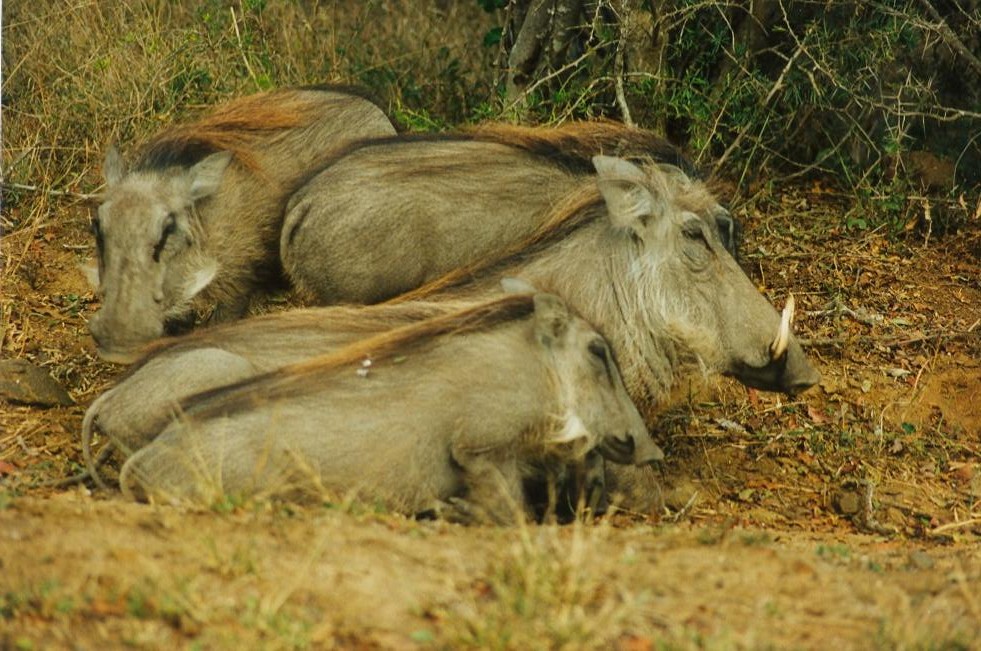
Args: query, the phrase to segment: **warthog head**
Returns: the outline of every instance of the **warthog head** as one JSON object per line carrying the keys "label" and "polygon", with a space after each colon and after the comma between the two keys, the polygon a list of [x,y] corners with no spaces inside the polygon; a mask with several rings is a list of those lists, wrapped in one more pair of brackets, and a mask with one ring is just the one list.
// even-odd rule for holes
{"label": "warthog head", "polygon": [[215,194],[232,156],[227,152],[214,153],[188,167],[127,171],[123,159],[115,148],[111,146],[105,159],[104,172],[107,189],[92,226],[98,252],[98,270],[93,269],[90,278],[102,299],[102,308],[89,320],[89,327],[101,357],[113,362],[128,363],[134,360],[143,345],[163,334],[167,326],[187,317],[190,311],[190,301],[212,281],[217,271],[217,262],[202,246],[204,234],[194,203]]}
{"label": "warthog head", "polygon": [[[686,208],[686,196],[699,191],[677,168],[657,165],[644,169],[618,158],[598,156],[593,159],[598,173],[598,186],[615,229],[633,242],[617,247],[628,277],[616,280],[613,289],[621,313],[641,322],[627,322],[620,336],[628,348],[642,351],[645,346],[639,339],[644,332],[664,335],[674,344],[672,356],[687,357],[704,368],[735,377],[749,387],[795,394],[817,383],[820,374],[811,366],[790,330],[794,302],[791,296],[781,317],[762,296],[723,245],[719,232]],[[630,357],[650,361],[652,355],[641,353]]]}
{"label": "warthog head", "polygon": [[562,300],[552,294],[536,294],[534,298],[535,310],[535,336],[550,358],[562,410],[562,430],[550,441],[554,443],[587,443],[590,448],[596,445],[604,456],[616,462],[642,465],[664,459],[662,451],[651,439],[642,417],[629,397],[607,342],[584,320],[572,314]]}

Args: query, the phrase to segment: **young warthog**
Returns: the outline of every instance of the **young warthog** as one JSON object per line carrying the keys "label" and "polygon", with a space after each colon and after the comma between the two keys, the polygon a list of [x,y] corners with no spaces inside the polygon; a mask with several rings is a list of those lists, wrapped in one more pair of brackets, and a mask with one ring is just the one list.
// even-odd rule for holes
{"label": "young warthog", "polygon": [[394,128],[379,107],[347,90],[310,88],[273,91],[231,101],[200,121],[167,129],[144,147],[131,171],[113,146],[109,149],[103,166],[107,189],[92,225],[98,252],[98,273],[93,279],[102,299],[102,308],[90,319],[89,327],[102,358],[126,364],[134,360],[140,347],[163,334],[172,325],[189,319],[197,309],[213,308],[214,320],[242,316],[255,289],[280,279],[278,241],[286,199],[309,170],[320,165],[342,145],[355,138],[393,135]]}
{"label": "young warthog", "polygon": [[482,519],[508,523],[523,508],[522,479],[536,463],[576,461],[605,441],[642,441],[648,437],[643,421],[626,394],[606,342],[557,297],[545,294],[505,296],[376,335],[325,355],[194,396],[185,402],[183,414],[124,464],[119,481],[126,492],[134,480],[149,495],[207,502],[222,494],[249,495],[314,490],[354,496],[411,514],[439,508],[449,502]]}
{"label": "young warthog", "polygon": [[[595,174],[590,157],[597,153],[616,153],[687,165],[676,148],[649,132],[601,122],[576,124],[554,129],[494,126],[462,134],[401,136],[354,144],[309,181],[290,199],[282,232],[281,253],[285,269],[295,284],[321,303],[353,302],[372,303],[403,293],[452,270],[494,254],[531,235],[566,196]],[[714,202],[699,215],[723,236],[730,247],[735,247],[735,225],[728,212]]]}
{"label": "young warthog", "polygon": [[457,270],[397,299],[409,301],[462,283],[465,291],[486,291],[486,285],[501,275],[520,277],[539,288],[557,294],[599,330],[612,346],[631,397],[650,416],[684,369],[720,372],[735,377],[748,386],[793,394],[812,386],[819,378],[790,331],[794,307],[790,299],[782,317],[763,298],[723,245],[718,232],[698,216],[710,213],[715,201],[704,187],[671,165],[650,164],[641,167],[617,157],[595,156],[596,178],[583,179],[578,190],[557,207],[538,231],[498,255]]}

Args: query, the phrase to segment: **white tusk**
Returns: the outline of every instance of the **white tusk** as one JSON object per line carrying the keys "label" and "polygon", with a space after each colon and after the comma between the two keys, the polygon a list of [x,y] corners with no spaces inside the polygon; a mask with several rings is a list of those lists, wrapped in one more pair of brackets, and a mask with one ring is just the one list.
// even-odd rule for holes
{"label": "white tusk", "polygon": [[786,352],[789,345],[791,330],[791,324],[794,316],[795,306],[795,302],[794,295],[789,294],[781,316],[781,321],[777,335],[770,348],[771,355],[771,359],[776,360],[782,357]]}

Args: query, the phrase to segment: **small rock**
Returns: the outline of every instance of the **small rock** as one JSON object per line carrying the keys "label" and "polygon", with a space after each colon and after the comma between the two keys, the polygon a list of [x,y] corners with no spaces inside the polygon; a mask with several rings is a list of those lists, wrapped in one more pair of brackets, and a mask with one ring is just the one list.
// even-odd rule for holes
{"label": "small rock", "polygon": [[0,360],[0,398],[15,402],[46,407],[71,405],[75,403],[65,389],[43,369],[19,358],[18,359]]}
{"label": "small rock", "polygon": [[861,508],[861,498],[857,493],[852,491],[842,490],[837,493],[834,498],[834,505],[839,512],[844,515],[849,516],[857,514]]}

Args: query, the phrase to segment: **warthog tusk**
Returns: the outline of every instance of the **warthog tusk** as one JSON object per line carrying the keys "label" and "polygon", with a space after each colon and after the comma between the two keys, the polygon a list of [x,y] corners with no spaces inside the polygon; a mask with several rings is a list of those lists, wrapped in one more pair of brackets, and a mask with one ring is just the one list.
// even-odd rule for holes
{"label": "warthog tusk", "polygon": [[791,330],[791,324],[794,316],[795,308],[795,300],[793,295],[789,294],[784,308],[781,315],[781,321],[777,335],[770,347],[771,359],[776,360],[780,359],[786,352],[789,345]]}

